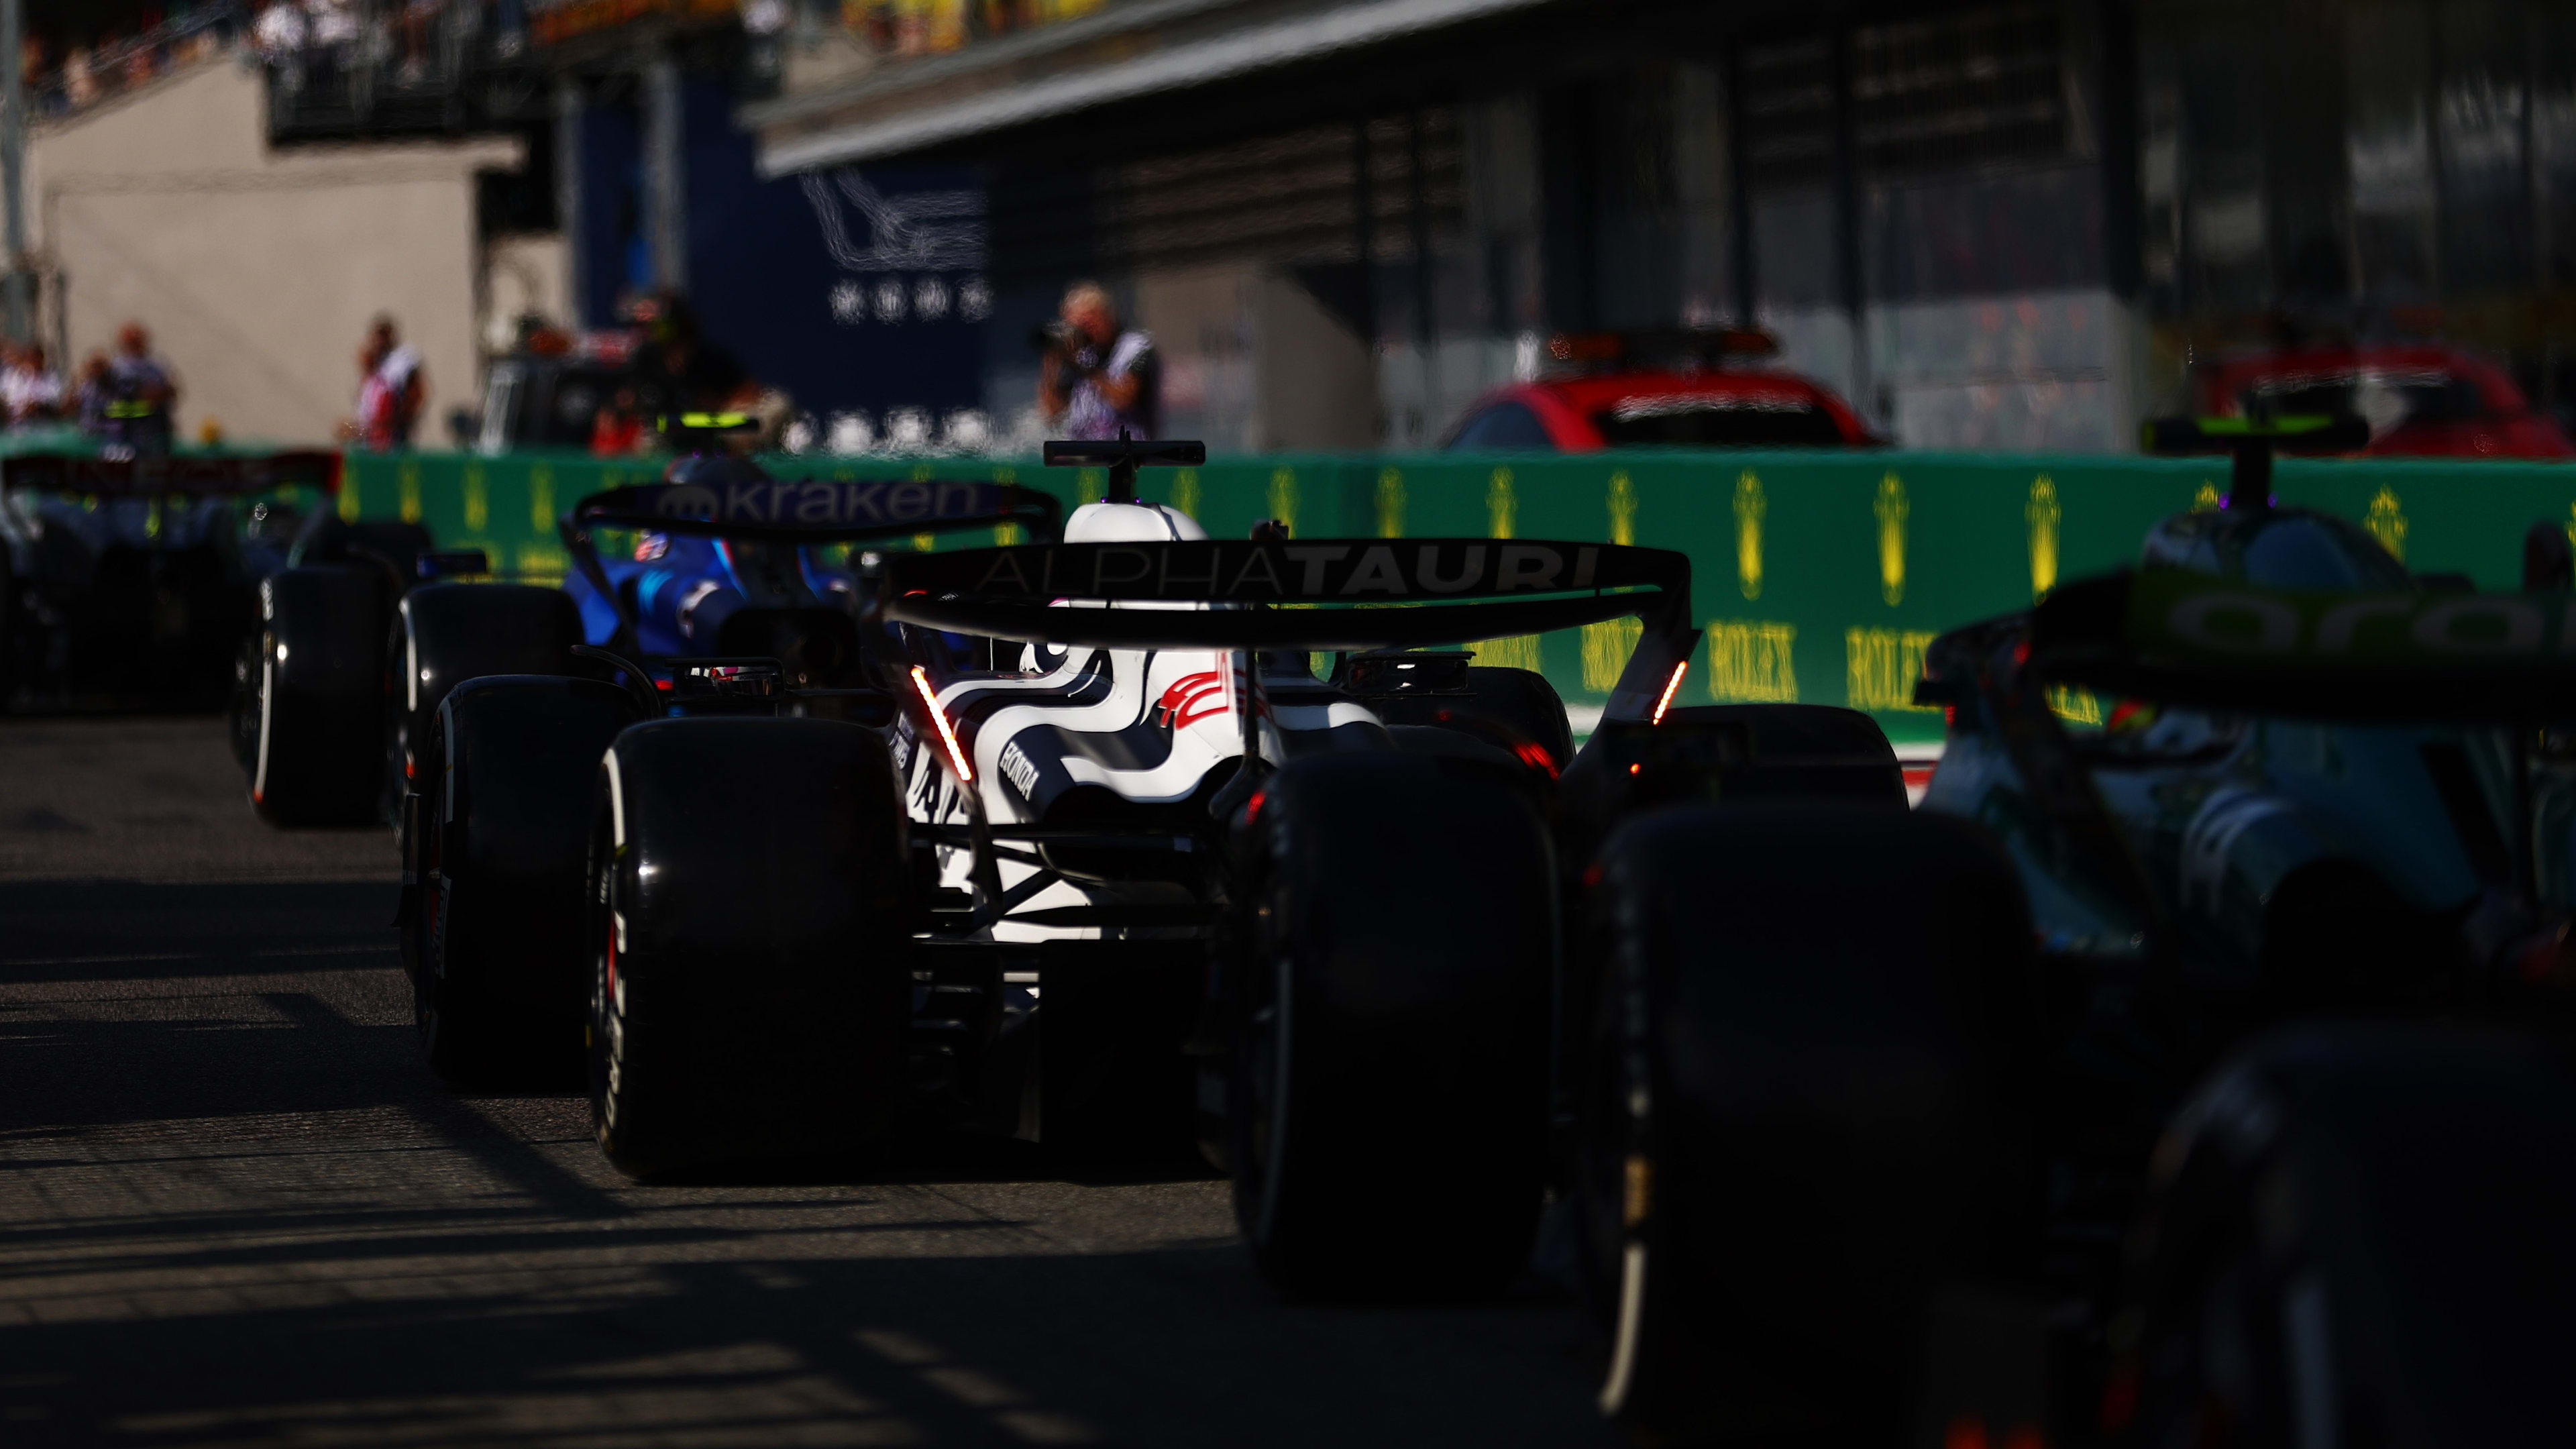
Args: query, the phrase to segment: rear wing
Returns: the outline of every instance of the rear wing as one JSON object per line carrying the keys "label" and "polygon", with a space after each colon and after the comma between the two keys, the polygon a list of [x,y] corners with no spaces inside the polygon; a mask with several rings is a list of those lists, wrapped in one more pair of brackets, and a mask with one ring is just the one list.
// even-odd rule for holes
{"label": "rear wing", "polygon": [[2047,680],[2166,703],[2312,718],[2471,724],[2528,724],[2576,718],[2576,595],[2293,592],[2264,589],[2179,569],[2149,569],[2063,585],[2032,616],[2029,666]]}
{"label": "rear wing", "polygon": [[1353,651],[1531,634],[1635,615],[1646,626],[1611,698],[1611,717],[1645,717],[1693,646],[1687,556],[1660,549],[1549,540],[1362,538],[1242,541],[1193,540],[1027,546],[889,558],[882,579],[886,615],[922,627],[1027,641],[1142,649]]}
{"label": "rear wing", "polygon": [[850,541],[1005,524],[1023,525],[1040,537],[1055,535],[1060,505],[1047,494],[1006,484],[952,480],[771,480],[763,478],[716,483],[660,483],[616,488],[582,498],[562,523],[568,541],[596,525],[794,543]]}
{"label": "rear wing", "polygon": [[330,450],[295,450],[262,455],[186,455],[122,458],[60,453],[28,453],[0,458],[0,489],[29,489],[75,494],[148,497],[178,495],[216,496],[265,492],[287,486],[311,486],[336,495],[342,478],[342,455]]}

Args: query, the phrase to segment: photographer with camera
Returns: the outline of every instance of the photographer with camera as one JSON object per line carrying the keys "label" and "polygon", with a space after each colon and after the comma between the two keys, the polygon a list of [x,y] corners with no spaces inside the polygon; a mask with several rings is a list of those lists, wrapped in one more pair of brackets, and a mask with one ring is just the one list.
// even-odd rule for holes
{"label": "photographer with camera", "polygon": [[1138,438],[1156,438],[1159,419],[1159,361],[1148,333],[1123,327],[1105,290],[1095,283],[1082,281],[1069,289],[1062,302],[1059,321],[1040,328],[1031,340],[1043,355],[1038,391],[1039,408],[1056,435],[1072,439],[1115,439],[1122,427]]}

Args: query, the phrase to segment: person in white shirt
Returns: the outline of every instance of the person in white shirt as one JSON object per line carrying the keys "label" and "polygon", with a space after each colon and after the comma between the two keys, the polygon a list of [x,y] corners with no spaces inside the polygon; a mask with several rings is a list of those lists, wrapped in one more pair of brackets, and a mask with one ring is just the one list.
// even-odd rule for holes
{"label": "person in white shirt", "polygon": [[411,446],[412,434],[428,399],[428,384],[422,359],[418,351],[400,340],[395,321],[388,315],[377,317],[370,330],[368,349],[376,357],[370,380],[383,396],[386,441],[378,446],[405,448]]}
{"label": "person in white shirt", "polygon": [[18,427],[54,419],[61,415],[64,398],[64,381],[60,373],[52,369],[42,344],[8,348],[6,368],[0,371],[0,410],[5,410],[8,426]]}

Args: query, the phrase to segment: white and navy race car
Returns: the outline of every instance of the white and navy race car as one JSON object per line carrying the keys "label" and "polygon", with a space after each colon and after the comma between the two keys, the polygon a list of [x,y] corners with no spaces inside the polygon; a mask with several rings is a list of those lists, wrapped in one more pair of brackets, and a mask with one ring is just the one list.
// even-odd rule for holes
{"label": "white and navy race car", "polygon": [[[585,499],[565,527],[578,564],[593,530],[621,526],[808,546],[856,539],[845,591],[817,591],[771,623],[853,639],[847,672],[805,679],[773,657],[638,658],[614,648],[576,651],[601,677],[501,676],[456,683],[436,711],[405,810],[409,932],[433,1059],[460,1063],[509,1041],[559,1056],[572,1035],[526,1008],[533,978],[581,994],[596,1136],[621,1171],[656,1177],[723,1160],[850,1152],[912,1123],[1058,1142],[1188,1132],[1235,1176],[1238,1215],[1264,1273],[1298,1294],[1480,1292],[1522,1271],[1548,1185],[1592,1184],[1621,1127],[1584,1106],[1623,959],[1670,953],[1669,930],[1637,902],[1703,913],[1699,882],[1602,880],[1634,815],[1683,831],[1729,831],[1718,796],[1846,811],[1860,833],[1907,820],[1900,766],[1873,723],[1847,710],[1678,703],[1696,637],[1683,555],[1593,542],[1487,538],[1211,539],[1192,517],[1136,498],[1137,467],[1197,463],[1196,443],[1049,444],[1049,462],[1107,467],[1109,492],[1054,529],[1037,496],[986,483],[875,490],[864,510],[836,484],[702,476]],[[1536,672],[1476,665],[1472,643],[1639,618],[1634,654],[1579,752],[1556,694]],[[865,548],[866,540],[987,527],[1036,541],[936,552]],[[1591,902],[1614,884],[1629,905],[1606,915]]]}

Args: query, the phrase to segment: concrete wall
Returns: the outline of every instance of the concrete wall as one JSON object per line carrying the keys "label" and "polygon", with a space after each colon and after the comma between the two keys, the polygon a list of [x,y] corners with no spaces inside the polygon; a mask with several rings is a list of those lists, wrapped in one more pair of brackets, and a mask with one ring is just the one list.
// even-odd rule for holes
{"label": "concrete wall", "polygon": [[475,172],[524,164],[516,139],[273,149],[265,143],[265,89],[257,71],[222,59],[173,76],[93,111],[33,129],[26,178],[34,246],[58,275],[69,365],[111,343],[123,321],[143,321],[183,386],[178,423],[188,437],[212,419],[234,440],[321,441],[352,411],[357,382],[354,355],[370,318],[389,311],[424,356],[433,394],[418,440],[444,441],[436,419],[470,398],[477,378]]}

